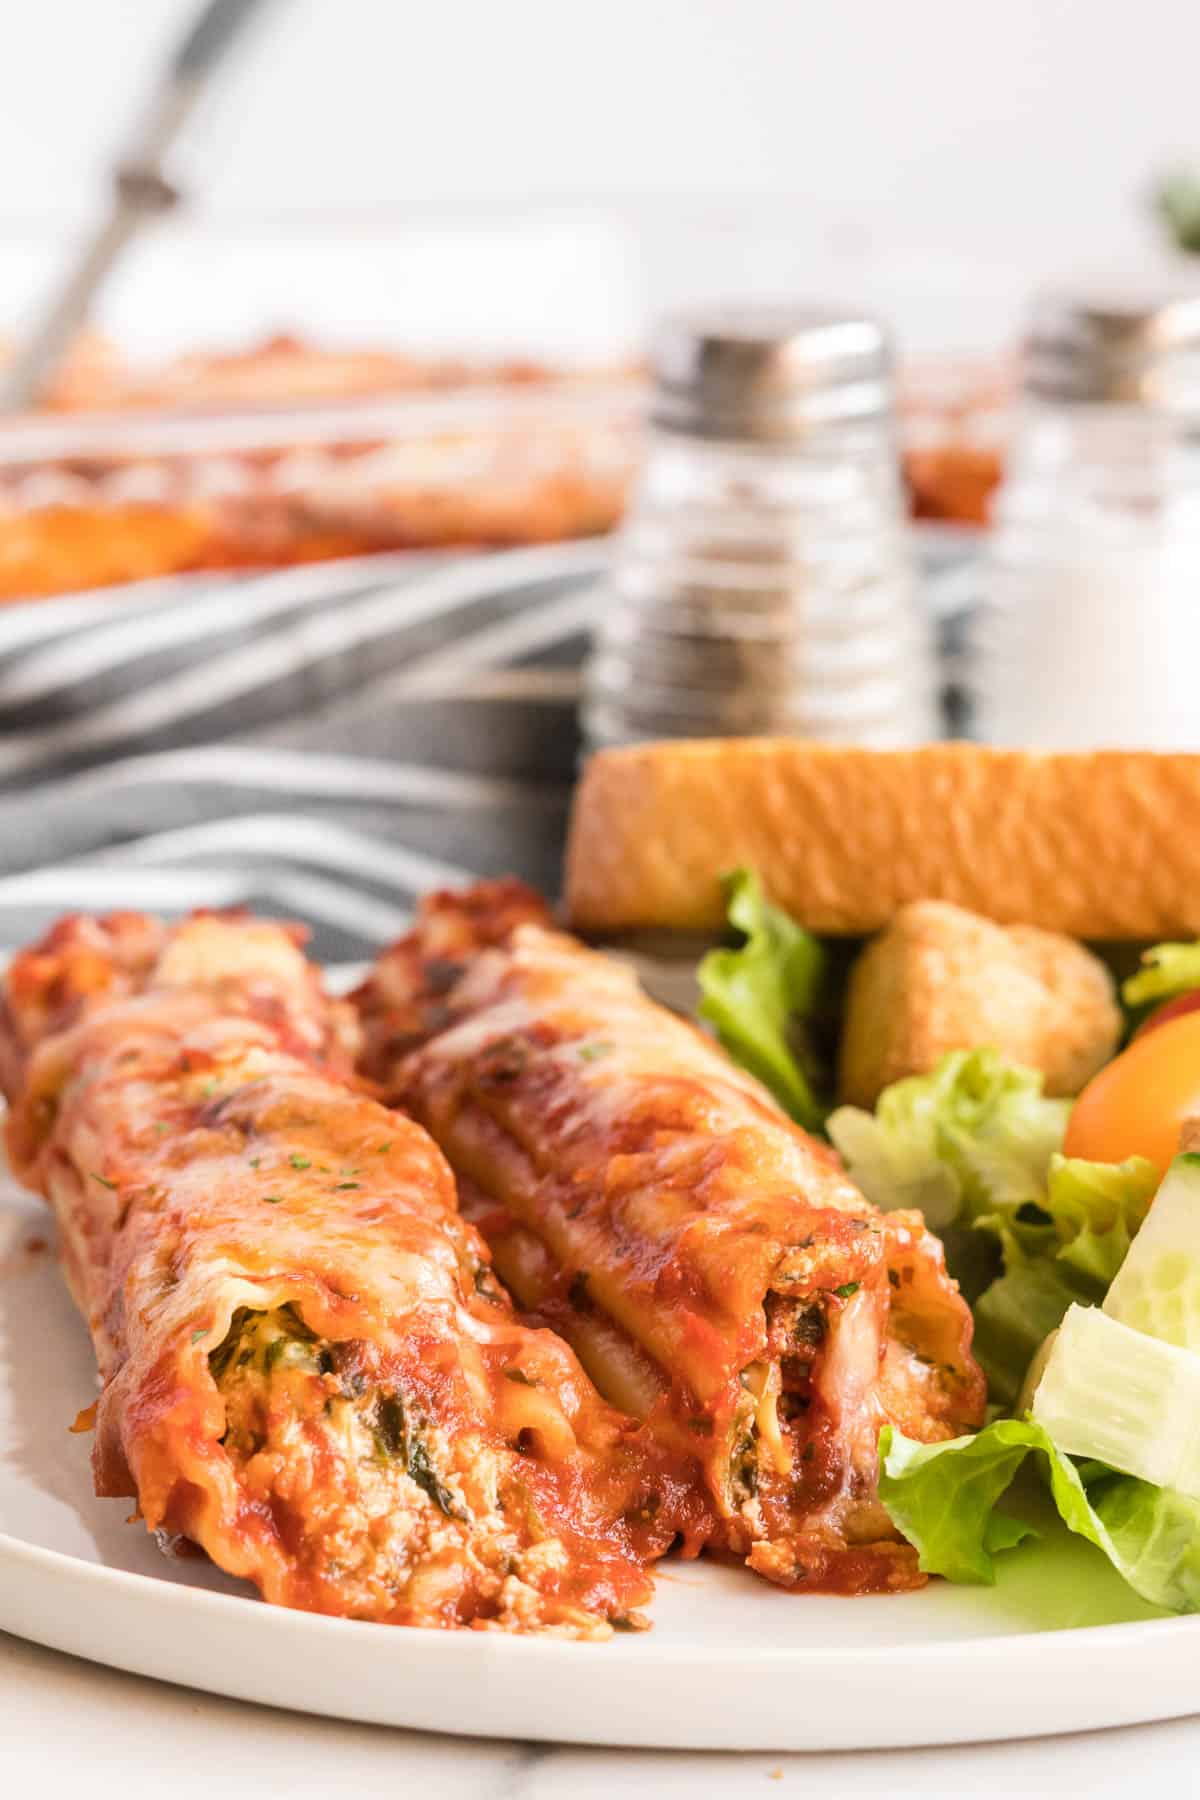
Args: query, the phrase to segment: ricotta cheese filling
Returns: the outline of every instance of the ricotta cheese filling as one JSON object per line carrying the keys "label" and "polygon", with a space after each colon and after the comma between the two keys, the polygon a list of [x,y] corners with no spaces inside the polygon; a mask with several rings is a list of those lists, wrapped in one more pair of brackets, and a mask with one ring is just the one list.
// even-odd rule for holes
{"label": "ricotta cheese filling", "polygon": [[210,1357],[210,1370],[226,1407],[223,1443],[250,1503],[268,1508],[288,1549],[316,1584],[336,1581],[340,1610],[378,1618],[392,1604],[397,1621],[442,1624],[477,1618],[514,1630],[538,1621],[581,1635],[604,1633],[605,1622],[552,1600],[553,1590],[568,1558],[563,1542],[541,1526],[532,1497],[502,1449],[469,1428],[453,1436],[417,1416],[398,1388],[381,1384],[371,1371],[371,1347],[357,1342],[325,1342],[314,1336],[293,1306],[264,1311],[238,1310],[226,1337]]}

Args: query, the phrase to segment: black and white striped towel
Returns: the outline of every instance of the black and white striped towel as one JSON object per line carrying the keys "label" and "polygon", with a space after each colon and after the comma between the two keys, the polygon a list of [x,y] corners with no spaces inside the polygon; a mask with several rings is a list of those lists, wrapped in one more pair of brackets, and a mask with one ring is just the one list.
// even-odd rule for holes
{"label": "black and white striped towel", "polygon": [[0,944],[20,943],[61,910],[129,905],[173,912],[195,905],[243,903],[309,920],[325,957],[352,958],[403,924],[415,896],[433,884],[512,869],[545,888],[555,886],[568,791],[575,764],[578,672],[606,553],[601,543],[586,542],[474,557],[396,555],[232,579],[190,578],[7,610],[0,627]]}

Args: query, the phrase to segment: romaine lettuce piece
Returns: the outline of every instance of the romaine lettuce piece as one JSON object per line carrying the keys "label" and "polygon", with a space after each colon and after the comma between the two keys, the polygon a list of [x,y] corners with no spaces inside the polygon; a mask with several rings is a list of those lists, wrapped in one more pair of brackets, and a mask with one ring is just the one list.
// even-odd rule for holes
{"label": "romaine lettuce piece", "polygon": [[788,1113],[806,1129],[817,1130],[824,1124],[824,1110],[815,1092],[824,1072],[810,1047],[802,1046],[803,1024],[819,1006],[827,972],[826,954],[819,941],[766,900],[756,874],[740,868],[724,880],[729,923],[746,936],[743,945],[710,951],[699,964],[700,1015],[714,1026],[719,1040],[732,1057],[764,1083]]}
{"label": "romaine lettuce piece", "polygon": [[[831,1114],[827,1128],[852,1177],[884,1211],[916,1205],[945,1242],[950,1269],[960,1280],[976,1314],[975,1354],[987,1375],[992,1402],[1008,1406],[1015,1401],[1031,1358],[1074,1301],[1100,1303],[1129,1249],[1159,1179],[1153,1165],[1138,1157],[1118,1165],[1090,1163],[1058,1154],[1070,1102],[1045,1099],[1039,1073],[1008,1063],[991,1050],[949,1054],[929,1075],[907,1078],[884,1091],[874,1115],[846,1106]],[[996,1262],[981,1281],[980,1243],[993,1247]]]}
{"label": "romaine lettuce piece", "polygon": [[1184,1152],[1172,1162],[1147,1217],[1104,1298],[1104,1312],[1129,1327],[1187,1351],[1200,1354],[1200,1155]]}
{"label": "romaine lettuce piece", "polygon": [[1006,1412],[1015,1408],[1027,1371],[1044,1342],[1057,1328],[1069,1306],[1079,1297],[1061,1268],[1049,1255],[1027,1257],[1010,1245],[1007,1254],[1005,1271],[975,1300],[973,1351],[987,1378],[989,1401]]}
{"label": "romaine lettuce piece", "polygon": [[1085,1299],[1100,1299],[1126,1262],[1132,1243],[1141,1231],[1159,1184],[1158,1168],[1146,1158],[1134,1156],[1121,1163],[1097,1163],[1078,1158],[1052,1157],[1042,1206],[1051,1218],[1057,1239],[1056,1260],[1071,1273]]}
{"label": "romaine lettuce piece", "polygon": [[1158,1488],[1132,1477],[1103,1477],[1094,1485],[1088,1484],[1087,1495],[1094,1504],[1095,1518],[1107,1535],[1106,1553],[1134,1591],[1150,1602],[1171,1611],[1185,1613],[1200,1610],[1200,1503],[1166,1488]]}
{"label": "romaine lettuce piece", "polygon": [[1097,1308],[1072,1305],[1064,1317],[1033,1394],[1031,1416],[1045,1428],[1061,1453],[1103,1462],[1114,1469],[1200,1500],[1200,1357],[1128,1327]]}
{"label": "romaine lettuce piece", "polygon": [[1000,1217],[976,1220],[979,1228],[994,1231],[1001,1248],[1004,1270],[975,1301],[975,1353],[988,1378],[992,1401],[1010,1407],[1016,1400],[1031,1359],[1073,1303],[1101,1304],[1146,1214],[1158,1183],[1157,1170],[1146,1159],[1132,1158],[1121,1164],[1100,1164],[1053,1155],[1049,1161],[1044,1192],[1036,1208],[1048,1223],[1048,1231],[1027,1223],[1017,1230]]}
{"label": "romaine lettuce piece", "polygon": [[918,1549],[920,1569],[959,1583],[992,1585],[996,1578],[993,1555],[1034,1533],[996,1507],[1025,1459],[1031,1444],[1026,1427],[1017,1421],[1000,1421],[977,1434],[929,1445],[908,1439],[889,1425],[880,1433],[880,1497],[895,1527]]}
{"label": "romaine lettuce piece", "polygon": [[1200,1611],[1200,1503],[1170,1490],[1102,1468],[1079,1471],[1035,1420],[999,1420],[978,1434],[933,1445],[919,1445],[886,1426],[880,1437],[880,1496],[898,1530],[918,1549],[921,1569],[956,1581],[995,1582],[995,1556],[1025,1537],[1019,1522],[996,1508],[1029,1451],[1040,1458],[1056,1508],[1068,1528],[1097,1545],[1142,1599],[1174,1612]]}
{"label": "romaine lettuce piece", "polygon": [[1121,995],[1126,1008],[1136,1010],[1151,1007],[1183,993],[1200,989],[1200,941],[1191,943],[1167,942],[1155,946],[1143,953],[1141,969],[1122,984]]}
{"label": "romaine lettuce piece", "polygon": [[884,1090],[873,1114],[854,1107],[840,1107],[829,1116],[828,1132],[856,1182],[873,1202],[885,1210],[919,1206],[934,1231],[953,1223],[975,1224],[983,1217],[1002,1218],[1024,1234],[1026,1225],[1045,1228],[1046,1220],[1024,1212],[1042,1200],[1050,1157],[1061,1145],[1070,1102],[1045,1098],[1040,1073],[1008,1062],[992,1049],[948,1053],[929,1074],[905,1078]]}

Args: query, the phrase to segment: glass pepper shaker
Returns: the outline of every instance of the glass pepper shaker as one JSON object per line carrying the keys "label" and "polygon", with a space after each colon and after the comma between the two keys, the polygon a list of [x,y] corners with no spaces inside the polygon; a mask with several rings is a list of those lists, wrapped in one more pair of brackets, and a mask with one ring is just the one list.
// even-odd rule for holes
{"label": "glass pepper shaker", "polygon": [[653,737],[778,734],[886,746],[920,742],[937,732],[933,635],[917,594],[897,452],[890,350],[879,324],[851,310],[810,307],[713,310],[669,320],[657,338],[648,454],[627,522],[619,536],[584,686],[583,727],[591,749]]}
{"label": "glass pepper shaker", "polygon": [[990,742],[1055,749],[1135,747],[1163,750],[1200,748],[1200,712],[1194,672],[1200,660],[1200,294],[1153,300],[1053,294],[1036,303],[1027,339],[1021,412],[1004,482],[998,494],[979,610],[970,636],[969,665],[975,730]]}

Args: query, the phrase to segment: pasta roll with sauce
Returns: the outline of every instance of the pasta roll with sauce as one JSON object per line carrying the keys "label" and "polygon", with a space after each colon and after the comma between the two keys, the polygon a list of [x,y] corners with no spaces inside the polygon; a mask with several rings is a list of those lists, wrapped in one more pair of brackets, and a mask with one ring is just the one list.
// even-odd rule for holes
{"label": "pasta roll with sauce", "polygon": [[898,1538],[877,1496],[877,1439],[884,1422],[931,1442],[980,1423],[985,1384],[970,1354],[971,1314],[945,1269],[941,1247],[916,1212],[878,1213],[850,1183],[833,1152],[791,1124],[764,1090],[691,1025],[649,1001],[626,967],[553,930],[539,899],[514,883],[492,883],[427,902],[414,932],[383,955],[358,995],[366,1072],[428,1128],[459,1174],[464,1208],[479,1226],[512,1293],[571,1342],[603,1392],[643,1418],[655,1440],[681,1461],[699,1454],[711,1513],[708,1542],[788,1587],[862,1592],[919,1585],[915,1553]]}

